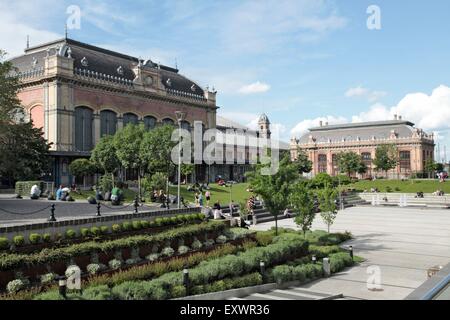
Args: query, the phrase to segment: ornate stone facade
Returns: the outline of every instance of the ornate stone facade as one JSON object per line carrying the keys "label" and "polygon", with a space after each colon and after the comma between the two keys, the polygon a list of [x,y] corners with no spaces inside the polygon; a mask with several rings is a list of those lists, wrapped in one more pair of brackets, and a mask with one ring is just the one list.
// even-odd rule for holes
{"label": "ornate stone facade", "polygon": [[54,161],[53,180],[57,183],[69,184],[71,180],[67,167],[72,159],[88,155],[103,134],[112,134],[129,122],[143,122],[150,129],[159,123],[176,122],[175,111],[183,111],[187,114],[183,127],[192,127],[195,121],[201,121],[206,128],[214,128],[216,124],[216,92],[207,88],[203,89],[196,83],[179,74],[176,69],[97,47],[69,39],[63,39],[26,49],[24,55],[11,60],[18,70],[22,85],[19,95],[22,104],[35,126],[43,128],[45,138],[52,143],[51,151]]}
{"label": "ornate stone facade", "polygon": [[319,127],[309,129],[308,133],[299,138],[292,138],[290,146],[291,158],[296,159],[299,149],[305,151],[313,163],[312,175],[324,172],[335,176],[338,172],[336,156],[343,151],[352,151],[362,156],[363,160],[368,168],[367,173],[359,178],[369,178],[384,174],[375,172],[373,161],[377,147],[383,144],[393,144],[397,147],[399,160],[398,166],[387,174],[392,178],[406,178],[415,173],[423,173],[426,161],[434,158],[434,136],[414,127],[414,124],[399,117],[395,116],[395,120],[337,125],[331,125],[320,123]]}

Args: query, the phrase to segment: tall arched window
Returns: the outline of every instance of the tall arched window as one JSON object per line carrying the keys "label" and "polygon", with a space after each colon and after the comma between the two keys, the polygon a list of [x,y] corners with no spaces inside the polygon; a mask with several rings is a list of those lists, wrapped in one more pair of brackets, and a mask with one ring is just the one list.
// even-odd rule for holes
{"label": "tall arched window", "polygon": [[145,118],[144,116],[144,123],[146,130],[151,130],[155,128],[156,127],[157,119],[154,117],[150,116],[146,116]]}
{"label": "tall arched window", "polygon": [[189,122],[185,121],[182,121],[181,124],[181,128],[186,130],[191,131],[191,127]]}
{"label": "tall arched window", "polygon": [[172,119],[168,118],[166,118],[162,120],[163,125],[175,125],[175,123]]}
{"label": "tall arched window", "polygon": [[123,126],[126,127],[129,123],[136,125],[138,124],[138,116],[132,113],[127,113],[123,115]]}
{"label": "tall arched window", "polygon": [[101,126],[101,136],[109,135],[113,135],[116,133],[117,125],[117,116],[115,112],[108,110],[104,110],[100,112]]}
{"label": "tall arched window", "polygon": [[75,148],[79,151],[90,151],[93,146],[93,130],[92,126],[93,122],[93,111],[86,107],[75,107]]}
{"label": "tall arched window", "polygon": [[326,173],[327,171],[327,155],[324,154],[320,154],[318,157],[318,169],[319,173]]}

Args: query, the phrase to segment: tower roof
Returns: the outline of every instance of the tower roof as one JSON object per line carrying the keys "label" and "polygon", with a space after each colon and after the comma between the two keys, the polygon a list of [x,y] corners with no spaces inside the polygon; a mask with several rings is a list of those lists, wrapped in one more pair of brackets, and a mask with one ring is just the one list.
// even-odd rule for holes
{"label": "tower roof", "polygon": [[264,113],[262,114],[261,114],[259,118],[258,123],[270,123],[270,122],[266,114]]}

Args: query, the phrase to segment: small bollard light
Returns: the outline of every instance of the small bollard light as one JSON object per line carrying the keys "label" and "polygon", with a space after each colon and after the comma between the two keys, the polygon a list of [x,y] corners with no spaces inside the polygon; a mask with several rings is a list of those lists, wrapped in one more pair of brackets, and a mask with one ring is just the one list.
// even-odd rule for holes
{"label": "small bollard light", "polygon": [[265,276],[266,272],[265,267],[265,263],[264,261],[260,261],[260,273],[262,277],[263,281],[264,284],[265,281]]}
{"label": "small bollard light", "polygon": [[60,276],[58,284],[59,284],[59,294],[65,299],[67,299],[67,281],[65,277],[64,276]]}
{"label": "small bollard light", "polygon": [[134,202],[134,213],[137,214],[138,212],[138,205],[139,207],[138,200],[138,196],[136,196]]}
{"label": "small bollard light", "polygon": [[323,270],[325,277],[329,277],[331,274],[331,269],[330,262],[329,258],[324,258],[323,261]]}
{"label": "small bollard light", "polygon": [[51,207],[50,212],[51,210],[51,215],[48,220],[48,222],[55,222],[57,221],[55,217],[55,204],[52,204]]}
{"label": "small bollard light", "polygon": [[189,296],[190,294],[190,289],[189,291],[190,286],[189,271],[188,269],[184,269],[183,272],[183,284],[186,290],[186,296]]}
{"label": "small bollard light", "polygon": [[96,216],[99,217],[101,216],[100,212],[101,208],[101,204],[99,202],[97,205],[97,212]]}
{"label": "small bollard light", "polygon": [[353,250],[353,246],[349,246],[349,252],[350,256],[352,259],[353,261],[354,257]]}
{"label": "small bollard light", "polygon": [[313,255],[312,258],[312,263],[315,264],[316,264],[317,259],[315,255]]}

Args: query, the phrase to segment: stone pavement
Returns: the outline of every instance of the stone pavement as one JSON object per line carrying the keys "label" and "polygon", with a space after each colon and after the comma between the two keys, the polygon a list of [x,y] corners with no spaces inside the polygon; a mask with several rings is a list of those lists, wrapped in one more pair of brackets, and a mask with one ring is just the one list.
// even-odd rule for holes
{"label": "stone pavement", "polygon": [[[339,213],[331,232],[338,232],[351,231],[355,238],[344,245],[353,245],[355,254],[367,260],[361,264],[353,267],[326,279],[321,279],[303,286],[304,289],[332,294],[343,294],[346,298],[369,299],[403,299],[415,289],[427,280],[427,269],[436,265],[445,265],[450,262],[450,210],[441,210],[405,208],[361,207],[353,207]],[[367,289],[368,271],[369,266],[379,266],[381,273],[381,290],[373,291]],[[278,222],[280,227],[294,228],[295,224],[292,218]],[[314,222],[313,229],[327,230],[319,215]],[[275,225],[271,223],[256,225],[253,229],[264,230]]]}

